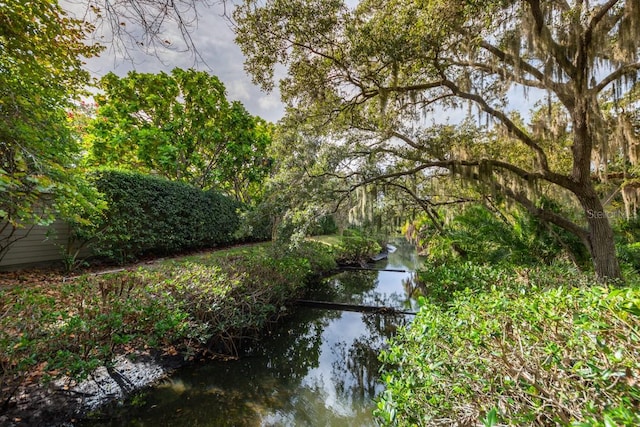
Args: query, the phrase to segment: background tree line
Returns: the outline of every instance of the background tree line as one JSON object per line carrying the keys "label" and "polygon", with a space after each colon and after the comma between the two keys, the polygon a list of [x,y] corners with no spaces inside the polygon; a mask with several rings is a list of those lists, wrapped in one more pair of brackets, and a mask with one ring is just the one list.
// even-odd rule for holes
{"label": "background tree line", "polygon": [[[640,187],[638,183],[638,39],[638,5],[630,0],[560,3],[537,0],[474,2],[430,2],[363,1],[352,7],[336,0],[243,2],[234,9],[233,22],[239,44],[247,56],[246,67],[266,90],[274,87],[274,65],[284,63],[288,74],[279,84],[288,110],[278,129],[249,114],[240,103],[226,100],[223,84],[214,76],[188,69],[155,74],[133,72],[123,78],[108,74],[98,84],[101,90],[96,107],[78,106],[78,98],[90,82],[81,60],[99,54],[102,47],[86,43],[95,26],[111,26],[115,42],[138,40],[146,47],[161,44],[166,25],[178,25],[189,45],[189,22],[194,22],[197,4],[188,0],[182,9],[131,0],[115,4],[90,1],[85,21],[69,18],[56,2],[34,3],[12,0],[2,8],[2,82],[4,86],[2,116],[1,214],[7,231],[23,223],[49,223],[55,213],[83,222],[103,206],[93,189],[81,178],[83,169],[103,165],[125,167],[220,191],[256,206],[253,220],[304,228],[331,212],[339,224],[399,225],[421,213],[436,230],[442,230],[461,206],[480,201],[500,218],[514,202],[556,234],[581,242],[600,278],[620,277],[610,216],[622,210],[627,220],[636,215]],[[542,100],[526,119],[512,108],[514,89],[543,93]],[[437,109],[468,117],[458,125],[430,123],[424,115]],[[162,26],[151,27],[144,18],[153,15]]]}
{"label": "background tree line", "polygon": [[[122,78],[110,73],[98,81],[94,105],[88,91],[94,85],[83,65],[85,59],[100,54],[104,47],[88,41],[100,19],[89,22],[72,18],[56,1],[31,2],[12,0],[2,3],[0,10],[0,84],[3,88],[0,103],[0,259],[18,238],[17,229],[49,224],[56,219],[64,219],[81,228],[84,234],[105,222],[103,216],[110,206],[86,173],[98,167],[127,169],[185,183],[202,190],[214,190],[249,205],[260,193],[260,183],[269,172],[272,162],[267,152],[272,139],[273,125],[249,114],[240,102],[227,100],[225,87],[218,78],[203,71],[175,69],[170,73],[130,73]],[[99,7],[92,3],[89,8],[97,13]]]}
{"label": "background tree line", "polygon": [[[623,199],[628,217],[636,215],[638,195],[638,88],[640,15],[636,1],[561,2],[538,0],[485,1],[438,1],[416,2],[364,0],[353,6],[338,0],[291,1],[277,0],[246,0],[234,11],[238,42],[247,57],[246,68],[264,89],[273,89],[275,64],[284,64],[288,74],[279,82],[292,127],[308,127],[343,155],[324,172],[349,182],[345,190],[351,195],[356,187],[382,183],[404,189],[432,220],[432,206],[459,198],[459,191],[442,195],[432,194],[430,181],[447,175],[454,181],[474,186],[482,193],[515,202],[536,218],[574,235],[589,254],[596,273],[602,280],[621,277],[610,216],[610,201]],[[515,111],[512,104],[517,97],[532,92],[542,95],[543,101],[528,120]],[[437,109],[468,117],[464,127],[429,123],[428,114]],[[562,212],[551,206],[563,206]]]}

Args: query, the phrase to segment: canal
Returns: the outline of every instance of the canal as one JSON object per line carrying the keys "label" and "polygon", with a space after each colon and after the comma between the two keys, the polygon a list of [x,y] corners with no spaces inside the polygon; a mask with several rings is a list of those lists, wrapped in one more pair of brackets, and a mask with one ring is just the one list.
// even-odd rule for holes
{"label": "canal", "polygon": [[[372,412],[375,406],[375,398],[382,390],[377,356],[388,338],[393,335],[399,325],[410,321],[413,316],[365,313],[298,307],[261,340],[244,349],[239,360],[198,364],[180,369],[158,386],[132,397],[103,420],[90,425],[117,426],[235,426],[370,426],[376,424]],[[409,311],[417,309],[416,302],[411,296],[414,289],[414,272],[421,262],[413,247],[404,241],[396,241],[397,250],[373,266],[377,269],[404,270],[400,271],[345,271],[325,280],[315,288],[309,298],[317,300],[391,307]]]}

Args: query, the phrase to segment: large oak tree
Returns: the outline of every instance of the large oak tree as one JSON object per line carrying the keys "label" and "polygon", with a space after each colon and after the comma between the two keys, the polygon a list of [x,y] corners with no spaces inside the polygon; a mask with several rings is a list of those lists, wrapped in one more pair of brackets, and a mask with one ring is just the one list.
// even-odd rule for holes
{"label": "large oak tree", "polygon": [[[247,57],[246,68],[265,89],[273,88],[276,63],[285,64],[287,72],[279,84],[284,98],[294,113],[349,142],[349,134],[369,135],[371,152],[384,153],[413,160],[413,168],[404,170],[404,174],[444,170],[490,184],[492,188],[519,203],[536,216],[578,236],[590,252],[597,276],[602,279],[620,277],[612,229],[594,182],[594,155],[606,147],[611,133],[604,120],[602,101],[623,97],[633,87],[640,68],[640,3],[635,0],[582,1],[512,0],[364,0],[351,9],[340,0],[246,0],[236,9],[237,40]],[[454,140],[450,147],[435,146],[422,117],[431,110],[452,108],[455,114],[466,104],[471,105],[497,127],[518,155],[518,161],[486,149],[458,150]],[[510,100],[529,91],[542,91],[552,105],[558,105],[568,118],[565,129],[569,136],[555,139],[552,133],[538,131],[510,112]],[[574,220],[547,209],[537,202],[535,192],[526,191],[533,187],[554,188],[555,193],[567,193],[582,209],[581,219]],[[563,155],[565,161],[549,161]]]}

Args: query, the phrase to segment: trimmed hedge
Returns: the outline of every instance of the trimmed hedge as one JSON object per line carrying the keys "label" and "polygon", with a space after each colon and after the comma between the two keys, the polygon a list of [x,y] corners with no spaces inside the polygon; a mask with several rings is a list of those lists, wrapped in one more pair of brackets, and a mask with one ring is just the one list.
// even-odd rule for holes
{"label": "trimmed hedge", "polygon": [[100,170],[93,173],[90,178],[104,197],[108,205],[103,222],[95,235],[82,235],[82,229],[78,230],[78,234],[86,238],[94,239],[93,247],[96,254],[123,263],[144,254],[169,254],[185,250],[209,247],[232,242],[240,220],[237,212],[240,206],[236,201],[219,193],[201,190],[180,182],[170,181],[161,178],[128,171],[114,170]]}

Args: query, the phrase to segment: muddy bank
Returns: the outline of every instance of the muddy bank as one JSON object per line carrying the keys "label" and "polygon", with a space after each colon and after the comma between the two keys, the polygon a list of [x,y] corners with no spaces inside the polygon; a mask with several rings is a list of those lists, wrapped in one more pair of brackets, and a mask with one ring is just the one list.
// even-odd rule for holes
{"label": "muddy bank", "polygon": [[168,375],[176,369],[186,364],[182,355],[172,356],[129,355],[117,357],[112,368],[100,367],[86,380],[77,383],[67,378],[61,378],[45,386],[39,383],[22,386],[18,389],[6,412],[0,416],[0,425],[10,427],[61,427],[71,426],[87,417],[90,412],[110,403],[116,402],[125,398],[133,392],[154,384]]}

